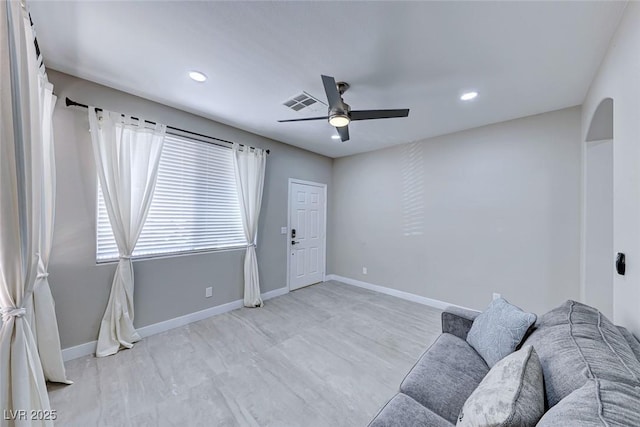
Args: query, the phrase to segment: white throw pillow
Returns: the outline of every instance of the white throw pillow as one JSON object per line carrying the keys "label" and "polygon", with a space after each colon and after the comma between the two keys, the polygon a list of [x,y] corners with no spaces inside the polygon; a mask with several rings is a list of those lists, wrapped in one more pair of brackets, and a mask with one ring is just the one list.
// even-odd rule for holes
{"label": "white throw pillow", "polygon": [[496,363],[464,404],[458,419],[457,426],[462,427],[517,426],[522,427],[535,426],[544,413],[544,395],[543,374],[538,356],[532,346],[526,346],[520,350],[513,353]]}

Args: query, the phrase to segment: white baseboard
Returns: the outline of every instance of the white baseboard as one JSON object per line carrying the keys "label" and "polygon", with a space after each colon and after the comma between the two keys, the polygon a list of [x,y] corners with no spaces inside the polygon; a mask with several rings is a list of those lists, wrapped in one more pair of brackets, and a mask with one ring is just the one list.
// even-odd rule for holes
{"label": "white baseboard", "polygon": [[264,293],[261,294],[262,300],[266,300],[278,297],[286,294],[290,292],[287,286],[280,288]]}
{"label": "white baseboard", "polygon": [[71,360],[79,358],[88,355],[95,354],[96,351],[97,341],[92,341],[86,343],[71,347],[62,349],[62,357],[64,362]]}
{"label": "white baseboard", "polygon": [[242,299],[231,302],[192,313],[160,322],[136,329],[141,338],[143,338],[176,328],[214,316],[244,307]]}
{"label": "white baseboard", "polygon": [[366,282],[333,274],[330,274],[326,276],[325,281],[334,280],[346,284],[370,290],[421,304],[433,307],[438,309],[443,310],[449,307],[456,307],[471,310],[473,309],[450,303],[406,292],[391,288],[373,284]]}
{"label": "white baseboard", "polygon": [[[137,329],[138,334],[143,338],[183,326],[243,307],[243,300],[237,300],[228,303],[206,309],[150,325]],[[64,362],[85,356],[95,354],[97,341],[92,341],[77,346],[66,348],[62,350],[62,355]],[[263,300],[268,300],[285,294],[289,292],[288,287],[283,287],[278,289],[261,294]]]}

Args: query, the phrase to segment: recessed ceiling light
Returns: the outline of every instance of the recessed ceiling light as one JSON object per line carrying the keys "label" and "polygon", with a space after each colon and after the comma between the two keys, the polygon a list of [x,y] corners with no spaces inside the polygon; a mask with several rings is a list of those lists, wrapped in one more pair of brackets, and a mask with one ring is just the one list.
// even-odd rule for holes
{"label": "recessed ceiling light", "polygon": [[463,93],[460,97],[461,100],[466,101],[472,100],[478,96],[478,92],[474,91],[470,91],[470,92]]}
{"label": "recessed ceiling light", "polygon": [[203,82],[207,80],[207,76],[204,74],[200,72],[196,71],[190,71],[189,73],[189,77],[195,81],[199,82]]}
{"label": "recessed ceiling light", "polygon": [[331,138],[335,140],[341,139],[340,138],[340,136],[338,135],[332,135]]}

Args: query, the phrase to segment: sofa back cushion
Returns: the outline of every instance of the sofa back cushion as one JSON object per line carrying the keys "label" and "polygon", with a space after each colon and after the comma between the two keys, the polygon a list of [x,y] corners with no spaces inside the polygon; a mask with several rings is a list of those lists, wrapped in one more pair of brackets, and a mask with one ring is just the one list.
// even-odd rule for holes
{"label": "sofa back cushion", "polygon": [[637,359],[640,361],[640,341],[632,334],[625,328],[621,326],[617,326],[618,329],[623,336],[624,336]]}
{"label": "sofa back cushion", "polygon": [[541,316],[535,329],[525,341],[524,345],[533,345],[539,357],[543,371],[545,383],[545,390],[548,406],[552,407],[575,390],[579,389],[590,379],[598,379],[616,381],[635,386],[640,385],[640,362],[635,356],[628,343],[616,326],[597,310],[589,306],[569,300],[557,308]]}
{"label": "sofa back cushion", "polygon": [[583,386],[573,392],[548,411],[538,423],[536,427],[591,427],[614,426],[640,426],[640,389],[627,384],[603,380],[590,379]]}

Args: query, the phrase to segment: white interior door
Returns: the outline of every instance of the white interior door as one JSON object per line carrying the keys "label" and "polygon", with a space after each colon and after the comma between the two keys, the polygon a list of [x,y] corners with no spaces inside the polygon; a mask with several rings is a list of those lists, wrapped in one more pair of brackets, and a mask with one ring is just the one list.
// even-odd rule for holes
{"label": "white interior door", "polygon": [[613,289],[614,267],[613,234],[613,140],[587,142],[585,162],[586,170],[585,219],[585,302],[596,307],[610,319],[613,314]]}
{"label": "white interior door", "polygon": [[291,180],[289,187],[289,233],[288,237],[289,275],[289,288],[292,290],[323,281],[325,271],[326,219],[326,185]]}

